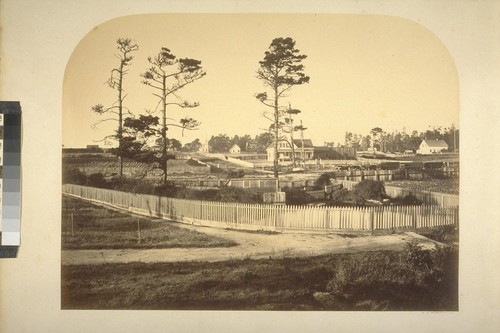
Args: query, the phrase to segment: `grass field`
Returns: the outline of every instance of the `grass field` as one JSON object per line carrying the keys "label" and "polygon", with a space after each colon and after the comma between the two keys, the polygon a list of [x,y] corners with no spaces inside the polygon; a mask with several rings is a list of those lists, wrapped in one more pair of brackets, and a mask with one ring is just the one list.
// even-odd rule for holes
{"label": "grass field", "polygon": [[383,251],[321,256],[306,258],[292,258],[255,260],[249,259],[211,263],[201,262],[108,264],[85,266],[62,266],[62,309],[130,309],[251,310],[397,310],[453,311],[458,310],[458,250],[439,251],[423,260],[415,257],[415,249],[401,252]]}
{"label": "grass field", "polygon": [[133,216],[77,199],[63,196],[62,223],[62,250],[87,249],[116,249],[139,248],[171,248],[180,247],[184,248],[197,247],[222,247],[237,246],[235,242],[221,238],[208,235],[180,227],[174,223],[163,220],[144,217]]}

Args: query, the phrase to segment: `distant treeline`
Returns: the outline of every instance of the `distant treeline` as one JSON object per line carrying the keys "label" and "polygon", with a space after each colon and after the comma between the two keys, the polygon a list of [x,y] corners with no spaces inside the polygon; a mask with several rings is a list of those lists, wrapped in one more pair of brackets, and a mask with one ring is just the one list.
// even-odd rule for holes
{"label": "distant treeline", "polygon": [[435,127],[422,132],[415,130],[410,134],[407,133],[405,128],[401,131],[386,132],[377,127],[371,130],[369,134],[365,135],[354,133],[347,131],[345,134],[344,147],[351,147],[363,151],[375,148],[379,151],[386,152],[393,152],[416,151],[423,140],[444,140],[448,145],[450,151],[455,151],[459,149],[459,130],[452,125],[446,128],[439,127]]}

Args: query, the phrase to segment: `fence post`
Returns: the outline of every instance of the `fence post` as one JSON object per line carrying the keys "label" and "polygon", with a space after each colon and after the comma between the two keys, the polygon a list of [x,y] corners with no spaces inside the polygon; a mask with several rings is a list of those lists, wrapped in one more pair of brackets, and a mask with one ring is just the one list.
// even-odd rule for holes
{"label": "fence post", "polygon": [[414,230],[418,230],[417,229],[416,214],[417,206],[411,206],[412,208],[412,216],[411,214],[412,220],[412,226]]}
{"label": "fence post", "polygon": [[162,196],[158,195],[158,208],[157,215],[158,217],[162,217],[161,208],[161,197]]}
{"label": "fence post", "polygon": [[370,231],[372,236],[374,235],[374,231],[375,227],[374,224],[374,212],[375,208],[371,208],[373,209],[370,209],[370,216],[369,214],[370,220]]}
{"label": "fence post", "polygon": [[329,208],[325,208],[325,229],[328,230],[330,229],[330,217],[329,210],[330,212]]}

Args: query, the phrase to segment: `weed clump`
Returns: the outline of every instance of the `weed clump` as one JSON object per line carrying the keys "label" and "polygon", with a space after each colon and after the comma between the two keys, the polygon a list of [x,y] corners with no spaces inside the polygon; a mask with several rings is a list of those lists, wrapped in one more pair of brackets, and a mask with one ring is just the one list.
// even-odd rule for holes
{"label": "weed clump", "polygon": [[[420,310],[428,308],[441,308],[456,309],[458,302],[456,292],[458,269],[458,252],[455,248],[447,246],[439,246],[431,250],[422,248],[415,242],[409,242],[401,252],[389,252],[377,257],[371,256],[344,258],[335,265],[332,277],[327,283],[325,289],[333,298],[340,302],[337,307],[353,309],[358,306],[349,300],[352,298],[361,303],[373,302],[375,309],[382,304],[386,307],[393,309],[406,308],[404,309]],[[415,298],[414,294],[422,294],[422,299]],[[324,300],[326,295],[321,295]]]}

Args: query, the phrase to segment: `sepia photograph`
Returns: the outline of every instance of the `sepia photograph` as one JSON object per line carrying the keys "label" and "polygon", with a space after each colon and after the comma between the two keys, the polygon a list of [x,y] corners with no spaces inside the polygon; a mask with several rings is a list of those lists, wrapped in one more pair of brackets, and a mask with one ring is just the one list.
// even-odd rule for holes
{"label": "sepia photograph", "polygon": [[61,309],[340,311],[459,311],[459,241],[460,115],[458,73],[448,50],[436,35],[418,22],[393,16],[334,14],[143,14],[116,18],[91,29],[73,50],[64,74],[62,118]]}
{"label": "sepia photograph", "polygon": [[[288,332],[497,332],[500,325],[500,289],[495,277],[499,276],[500,245],[498,156],[500,88],[500,2],[493,0],[355,0],[259,0],[249,1],[227,0],[100,0],[72,1],[0,0],[0,126],[2,134],[0,248],[0,332]],[[17,109],[14,123],[5,116],[5,105]]]}

